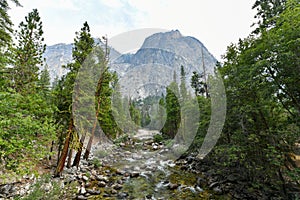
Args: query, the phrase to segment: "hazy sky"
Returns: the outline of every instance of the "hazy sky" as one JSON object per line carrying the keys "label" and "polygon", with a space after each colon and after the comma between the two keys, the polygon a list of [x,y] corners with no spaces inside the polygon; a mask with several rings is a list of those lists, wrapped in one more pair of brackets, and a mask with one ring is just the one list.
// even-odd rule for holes
{"label": "hazy sky", "polygon": [[85,21],[88,21],[93,36],[98,38],[106,34],[109,38],[127,31],[143,28],[158,28],[170,30],[178,29],[184,36],[193,36],[200,40],[217,59],[220,59],[221,55],[225,53],[227,47],[231,42],[236,43],[238,39],[246,37],[252,30],[251,25],[254,21],[254,12],[251,8],[255,0],[19,0],[23,7],[17,8],[13,6],[9,13],[15,25],[18,25],[31,10],[37,7],[43,22],[44,36],[46,44],[50,45],[58,43],[72,43],[75,36],[75,32],[79,31]]}

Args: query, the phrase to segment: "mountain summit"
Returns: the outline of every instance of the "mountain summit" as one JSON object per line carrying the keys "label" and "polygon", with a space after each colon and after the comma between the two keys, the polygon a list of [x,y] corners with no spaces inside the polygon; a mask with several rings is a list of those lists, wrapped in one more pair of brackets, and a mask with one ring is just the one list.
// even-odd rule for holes
{"label": "mountain summit", "polygon": [[[204,71],[204,66],[207,74],[212,74],[217,60],[213,56],[199,40],[193,37],[188,36],[184,36],[177,30],[172,31],[156,33],[146,38],[143,43],[140,49],[133,54],[121,54],[112,49],[110,57],[110,66],[112,71],[116,71],[119,76],[122,95],[132,98],[143,98],[152,95],[160,95],[165,93],[165,88],[173,81],[180,82],[180,69],[182,65],[186,73],[186,84],[190,89],[190,81],[194,71],[201,73]],[[51,72],[52,79],[53,81],[53,76],[62,76],[65,71],[61,70],[61,65],[71,61],[72,57],[71,56],[72,44],[57,44],[59,45],[48,46],[44,56]],[[99,46],[104,46],[103,44]]]}
{"label": "mountain summit", "polygon": [[201,42],[195,38],[190,36],[184,37],[178,30],[167,32],[154,34],[146,38],[140,49],[134,54],[124,54],[117,58],[111,61],[111,69],[117,72],[120,78],[121,91],[123,95],[126,95],[132,98],[143,98],[150,95],[156,96],[165,93],[165,89],[173,80],[179,83],[180,77],[180,69],[182,65],[186,73],[186,85],[189,86],[188,90],[191,90],[190,81],[194,71],[202,74],[204,65],[206,73],[213,73],[216,62],[217,61]]}

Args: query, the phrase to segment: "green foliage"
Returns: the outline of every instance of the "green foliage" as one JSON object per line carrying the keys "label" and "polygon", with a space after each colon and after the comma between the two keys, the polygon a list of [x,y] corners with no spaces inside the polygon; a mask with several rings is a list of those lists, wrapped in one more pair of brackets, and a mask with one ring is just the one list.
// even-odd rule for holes
{"label": "green foliage", "polygon": [[258,18],[258,22],[256,23],[260,26],[253,32],[258,33],[259,33],[261,29],[269,28],[275,25],[276,23],[276,21],[285,8],[287,1],[288,0],[275,0],[271,1],[267,0],[256,0],[252,8],[257,10],[257,12],[255,16],[255,18]]}
{"label": "green foliage", "polygon": [[[7,47],[10,44],[11,40],[11,34],[13,31],[12,27],[13,25],[12,21],[10,19],[9,14],[8,16],[9,5],[7,0],[2,0],[0,6],[0,19],[1,23],[0,24],[0,44],[1,54],[3,49],[3,47]],[[17,5],[17,6],[21,6],[18,0],[13,0],[11,1]],[[0,61],[0,66],[2,63],[0,59]],[[2,58],[2,54],[1,55],[1,60]]]}
{"label": "green foliage", "polygon": [[99,168],[103,165],[102,164],[99,158],[100,158],[102,158],[108,155],[106,154],[108,153],[102,152],[98,152],[100,151],[96,152],[96,155],[98,158],[92,158],[94,159],[90,162],[94,165],[94,168],[98,169]]}
{"label": "green foliage", "polygon": [[[11,75],[3,77],[6,89],[0,91],[0,99],[1,103],[0,108],[0,163],[4,173],[1,178],[9,178],[12,176],[18,176],[27,173],[31,173],[35,170],[35,166],[39,164],[41,160],[52,154],[50,150],[51,141],[55,140],[56,131],[56,127],[53,120],[53,113],[54,107],[46,98],[42,93],[37,91],[37,84],[39,80],[38,73],[39,68],[43,63],[42,55],[45,49],[45,45],[43,45],[42,30],[42,23],[40,19],[38,11],[35,9],[25,18],[25,22],[21,22],[19,27],[20,29],[16,34],[18,42],[12,49],[13,56],[9,58],[13,67],[3,69],[11,69]],[[7,6],[7,1],[2,1],[0,6]],[[10,88],[12,82],[15,88]],[[8,22],[7,27],[10,25]]]}
{"label": "green foliage", "polygon": [[[300,19],[300,5],[298,0],[290,0],[281,5],[277,5],[279,1],[257,1],[256,5],[259,9],[258,14],[263,20],[259,30],[259,35],[251,36],[239,41],[236,45],[233,44],[229,46],[224,57],[224,64],[219,69],[223,77],[226,91],[228,105],[226,121],[222,136],[219,141],[219,145],[215,149],[214,156],[222,159],[219,164],[228,167],[234,167],[239,166],[239,168],[245,170],[244,178],[252,182],[257,186],[263,186],[264,189],[269,188],[268,183],[272,182],[277,191],[281,190],[282,181],[289,181],[289,179],[284,180],[281,176],[282,169],[285,164],[285,159],[289,152],[293,152],[294,144],[300,137],[299,127],[300,111],[299,106],[300,100],[299,96],[300,92],[298,85],[300,85],[299,75],[300,63],[299,57]],[[284,169],[283,174],[293,174],[288,171],[292,169]]]}
{"label": "green foliage", "polygon": [[[207,133],[208,128],[209,126],[211,115],[211,102],[210,98],[206,98],[203,96],[198,96],[195,98],[197,98],[199,114],[199,118],[197,133],[192,143],[189,148],[189,152],[192,151],[196,151],[194,150],[200,149],[201,146]],[[196,125],[189,125],[186,127],[191,127]]]}
{"label": "green foliage", "polygon": [[53,93],[55,96],[55,103],[58,109],[57,113],[55,114],[57,122],[61,125],[67,130],[70,121],[72,116],[72,96],[74,88],[75,80],[79,70],[86,58],[92,50],[94,46],[94,41],[92,37],[91,37],[89,25],[85,22],[80,32],[76,32],[76,36],[74,40],[74,46],[72,52],[73,62],[68,64],[64,67],[70,70],[67,75],[63,76],[58,82],[54,89]]}
{"label": "green foliage", "polygon": [[13,74],[14,86],[18,92],[22,91],[27,93],[32,92],[35,90],[38,79],[38,75],[39,67],[43,65],[43,54],[45,50],[46,46],[43,42],[44,40],[43,36],[42,23],[37,9],[33,9],[25,18],[25,22],[21,22],[19,26],[20,31],[16,32],[16,37],[19,43],[13,48],[14,64]]}
{"label": "green foliage", "polygon": [[204,95],[206,92],[207,87],[207,83],[204,80],[204,74],[200,74],[194,71],[193,74],[192,78],[191,79],[191,87],[193,88],[195,92],[195,96],[199,96],[200,95],[204,96]]}
{"label": "green foliage", "polygon": [[4,167],[4,171],[7,171],[8,176],[12,173],[18,174],[16,175],[27,173],[32,170],[34,165],[36,165],[39,160],[46,157],[49,153],[51,141],[55,139],[55,126],[52,120],[52,109],[39,95],[35,94],[24,96],[17,93],[13,93],[1,92],[0,95],[1,102],[0,111],[0,151],[1,163],[0,165]]}
{"label": "green foliage", "polygon": [[129,109],[129,110],[131,118],[136,125],[139,126],[141,125],[141,114],[140,112],[136,107],[133,101],[131,104],[130,102]]}
{"label": "green foliage", "polygon": [[165,124],[162,130],[163,135],[164,135],[170,138],[174,138],[179,128],[181,118],[180,111],[179,97],[178,85],[174,82],[172,82],[168,88],[167,86],[167,93],[165,102],[167,116]]}
{"label": "green foliage", "polygon": [[[7,0],[2,0],[0,4],[0,91],[2,91],[6,90],[9,84],[10,80],[8,80],[9,74],[10,76],[10,71],[7,67],[7,66],[10,62],[10,56],[8,52],[9,49],[11,45],[12,39],[11,35],[13,31],[13,27],[12,29],[13,24],[7,12],[10,9],[9,4]],[[21,6],[18,0],[12,0],[13,3],[18,6]]]}
{"label": "green foliage", "polygon": [[153,141],[157,143],[158,143],[162,142],[165,138],[160,134],[155,134],[153,137]]}
{"label": "green foliage", "polygon": [[186,100],[187,99],[188,91],[187,93],[186,82],[186,74],[183,66],[181,66],[181,74],[180,81],[181,79],[180,86],[180,92],[182,99],[182,100]]}

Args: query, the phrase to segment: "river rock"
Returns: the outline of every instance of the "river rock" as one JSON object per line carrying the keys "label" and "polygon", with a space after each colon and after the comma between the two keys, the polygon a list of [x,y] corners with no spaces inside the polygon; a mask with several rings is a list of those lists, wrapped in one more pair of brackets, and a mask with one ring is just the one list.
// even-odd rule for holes
{"label": "river rock", "polygon": [[116,185],[112,185],[112,188],[116,190],[118,190],[122,189],[123,186],[120,184],[114,184]]}
{"label": "river rock", "polygon": [[77,196],[77,200],[87,200],[88,198],[82,195],[78,195],[80,196]]}
{"label": "river rock", "polygon": [[77,179],[80,179],[78,180],[82,179],[82,175],[80,173],[78,176],[77,174]]}
{"label": "river rock", "polygon": [[13,186],[10,184],[5,185],[1,186],[0,190],[0,194],[5,194],[6,195],[10,194],[11,189],[12,191]]}
{"label": "river rock", "polygon": [[109,183],[109,178],[105,176],[101,175],[97,175],[99,176],[96,176],[96,179],[99,181],[103,181],[107,183],[108,181]]}
{"label": "river rock", "polygon": [[212,189],[218,186],[219,184],[219,182],[214,182],[210,184],[209,187],[211,189]]}
{"label": "river rock", "polygon": [[218,186],[216,187],[215,188],[214,186],[213,191],[218,195],[224,194],[223,193],[222,189]]}
{"label": "river rock", "polygon": [[178,188],[179,186],[179,185],[175,183],[176,184],[170,183],[168,187],[170,188],[168,189],[174,190]]}
{"label": "river rock", "polygon": [[86,192],[86,190],[84,186],[83,185],[80,189],[80,194],[85,194]]}
{"label": "river rock", "polygon": [[125,173],[126,172],[119,169],[117,169],[116,172],[116,174],[120,175],[124,175]]}
{"label": "river rock", "polygon": [[86,192],[92,195],[98,195],[102,192],[98,190],[86,189]]}
{"label": "river rock", "polygon": [[118,193],[117,190],[113,189],[111,190],[111,194],[117,194]]}
{"label": "river rock", "polygon": [[130,175],[131,178],[137,177],[141,174],[139,172],[135,171],[133,172],[131,172]]}
{"label": "river rock", "polygon": [[107,193],[105,193],[104,192],[103,197],[110,197],[111,195]]}
{"label": "river rock", "polygon": [[125,143],[120,143],[119,146],[121,147],[125,147]]}
{"label": "river rock", "polygon": [[99,181],[98,184],[99,187],[105,187],[106,186],[106,182],[102,181]]}
{"label": "river rock", "polygon": [[82,179],[86,182],[90,179],[86,176],[82,176]]}
{"label": "river rock", "polygon": [[206,184],[206,182],[203,178],[199,177],[197,179],[197,185],[201,187],[204,187]]}
{"label": "river rock", "polygon": [[45,192],[49,192],[52,188],[52,185],[50,181],[48,184],[47,182],[44,186],[44,188]]}
{"label": "river rock", "polygon": [[122,192],[118,194],[117,197],[119,199],[123,199],[129,196],[128,193],[124,192]]}

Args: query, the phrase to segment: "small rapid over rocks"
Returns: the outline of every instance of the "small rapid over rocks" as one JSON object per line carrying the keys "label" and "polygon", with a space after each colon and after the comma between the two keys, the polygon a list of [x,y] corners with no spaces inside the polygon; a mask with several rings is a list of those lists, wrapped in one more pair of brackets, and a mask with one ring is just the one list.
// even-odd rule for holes
{"label": "small rapid over rocks", "polygon": [[[42,192],[49,193],[53,188],[58,187],[62,191],[67,190],[66,193],[72,194],[65,198],[72,199],[151,199],[155,200],[172,199],[207,199],[213,195],[213,191],[205,189],[207,184],[203,184],[203,179],[202,174],[190,169],[190,163],[188,159],[175,161],[170,157],[169,144],[165,142],[158,142],[154,140],[154,136],[158,134],[158,131],[140,129],[137,133],[115,141],[115,144],[94,144],[90,157],[87,161],[82,159],[78,168],[74,167],[65,169],[60,177],[52,177],[47,181],[38,186]],[[12,199],[27,196],[34,192],[34,187],[40,179],[33,175],[28,178],[26,177],[21,182],[2,185],[0,187],[0,199]]]}

